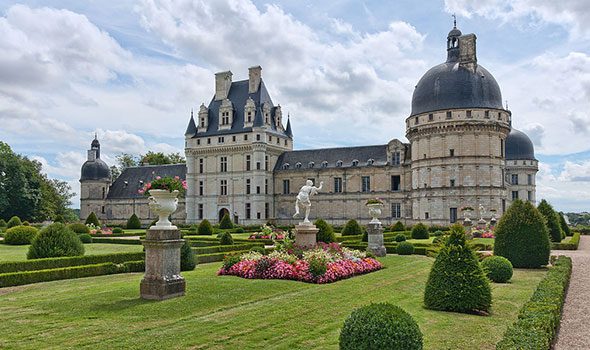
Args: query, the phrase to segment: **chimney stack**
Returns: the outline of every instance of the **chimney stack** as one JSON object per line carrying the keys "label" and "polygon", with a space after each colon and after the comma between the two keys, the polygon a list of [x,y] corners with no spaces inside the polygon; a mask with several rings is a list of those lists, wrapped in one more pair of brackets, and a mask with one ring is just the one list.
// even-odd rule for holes
{"label": "chimney stack", "polygon": [[215,100],[223,100],[227,98],[232,82],[232,71],[226,71],[224,72],[220,72],[215,74]]}
{"label": "chimney stack", "polygon": [[259,66],[249,67],[249,93],[251,94],[257,92],[259,88],[261,81],[261,72],[262,68]]}
{"label": "chimney stack", "polygon": [[465,68],[471,71],[471,72],[475,72],[477,67],[476,46],[476,38],[475,34],[467,34],[459,37],[459,60],[460,66]]}

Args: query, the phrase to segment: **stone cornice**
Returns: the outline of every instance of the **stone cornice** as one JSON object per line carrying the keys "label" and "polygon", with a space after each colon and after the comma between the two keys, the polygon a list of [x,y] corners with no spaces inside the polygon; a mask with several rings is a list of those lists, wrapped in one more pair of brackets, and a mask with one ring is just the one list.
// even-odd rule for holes
{"label": "stone cornice", "polygon": [[444,136],[453,133],[461,134],[467,131],[471,132],[475,131],[480,132],[494,132],[501,133],[507,136],[510,131],[509,123],[492,121],[481,122],[473,120],[453,120],[455,121],[450,121],[411,127],[406,131],[406,137],[411,141],[417,137],[434,136]]}

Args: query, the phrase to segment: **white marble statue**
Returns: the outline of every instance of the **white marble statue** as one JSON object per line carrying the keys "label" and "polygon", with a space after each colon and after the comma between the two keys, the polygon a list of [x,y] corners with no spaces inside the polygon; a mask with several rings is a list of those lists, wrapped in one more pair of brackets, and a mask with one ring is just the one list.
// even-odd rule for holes
{"label": "white marble statue", "polygon": [[483,217],[485,213],[485,209],[483,205],[483,204],[480,203],[479,205],[480,221],[483,221],[484,220]]}
{"label": "white marble statue", "polygon": [[292,218],[297,218],[300,214],[300,206],[303,206],[305,209],[305,217],[303,223],[310,223],[309,218],[310,209],[311,205],[310,198],[313,195],[317,194],[320,189],[321,191],[324,182],[320,182],[320,186],[318,187],[313,186],[313,182],[311,180],[307,180],[305,185],[301,187],[300,191],[296,198],[295,209],[296,211]]}

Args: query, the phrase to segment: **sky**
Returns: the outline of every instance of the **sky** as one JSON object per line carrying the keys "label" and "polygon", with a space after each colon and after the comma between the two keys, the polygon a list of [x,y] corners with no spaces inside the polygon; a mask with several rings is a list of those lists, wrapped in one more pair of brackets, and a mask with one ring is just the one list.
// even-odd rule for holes
{"label": "sky", "polygon": [[[537,199],[546,198],[560,211],[590,211],[590,20],[590,2],[586,0],[524,0],[362,1],[354,0],[325,1],[147,0],[29,1],[15,2],[0,0],[0,140],[8,143],[14,151],[40,161],[48,176],[65,180],[79,193],[79,172],[95,132],[101,143],[101,157],[111,166],[120,152],[139,154],[151,151],[183,152],[184,135],[191,110],[209,102],[214,93],[214,72],[232,70],[234,81],[247,79],[249,66],[262,65],[262,76],[274,102],[291,116],[295,149],[381,144],[397,138],[405,142],[405,119],[409,116],[414,85],[429,68],[446,60],[446,38],[455,12],[459,30],[477,35],[478,62],[494,75],[513,114],[513,127],[527,133],[534,143],[540,169],[537,178]],[[79,196],[74,197],[72,206],[79,207]]]}

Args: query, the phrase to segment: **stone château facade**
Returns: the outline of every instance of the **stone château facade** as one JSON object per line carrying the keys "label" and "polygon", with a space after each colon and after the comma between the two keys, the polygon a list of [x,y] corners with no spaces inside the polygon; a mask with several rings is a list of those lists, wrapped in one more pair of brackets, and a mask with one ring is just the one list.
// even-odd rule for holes
{"label": "stone ch\u00e2teau facade", "polygon": [[[475,34],[463,35],[455,26],[447,36],[447,60],[429,70],[416,85],[412,100],[412,111],[405,121],[408,143],[395,139],[383,145],[304,150],[293,150],[293,136],[288,115],[284,126],[281,105],[274,105],[262,79],[262,70],[259,66],[250,68],[248,80],[232,81],[232,72],[220,72],[215,75],[215,94],[208,106],[201,105],[196,118],[192,113],[185,135],[186,165],[137,167],[126,169],[112,185],[107,165],[100,161],[98,140],[93,141],[88,160],[82,168],[81,218],[85,218],[91,210],[108,222],[122,222],[135,212],[145,223],[153,219],[145,199],[137,194],[137,189],[145,182],[158,175],[177,175],[187,179],[188,190],[174,219],[194,223],[207,219],[216,222],[226,213],[238,224],[257,224],[272,220],[282,224],[293,224],[294,198],[301,186],[310,178],[315,184],[324,181],[324,188],[313,200],[312,218],[319,216],[335,224],[342,224],[352,218],[363,221],[370,219],[364,203],[370,198],[379,197],[386,203],[381,220],[387,224],[400,220],[407,223],[424,222],[432,224],[446,225],[460,219],[462,207],[468,206],[476,209],[476,215],[489,219],[493,208],[500,216],[515,197],[535,202],[535,178],[538,167],[532,143],[525,134],[512,128],[512,112],[503,107],[500,88],[492,75],[477,62]],[[480,204],[486,211],[479,214]]]}

